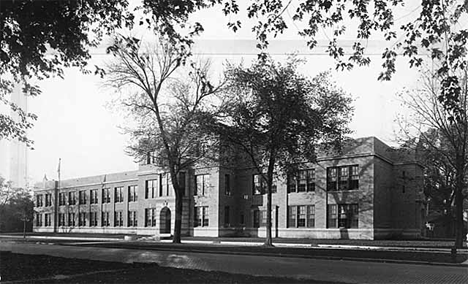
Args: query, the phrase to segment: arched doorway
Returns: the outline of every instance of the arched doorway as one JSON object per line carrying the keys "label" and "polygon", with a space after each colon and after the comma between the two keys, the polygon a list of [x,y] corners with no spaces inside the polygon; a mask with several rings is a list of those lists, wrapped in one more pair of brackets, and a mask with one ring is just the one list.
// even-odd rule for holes
{"label": "arched doorway", "polygon": [[169,208],[167,207],[162,208],[162,209],[160,213],[160,233],[163,234],[170,234],[171,232],[171,212]]}

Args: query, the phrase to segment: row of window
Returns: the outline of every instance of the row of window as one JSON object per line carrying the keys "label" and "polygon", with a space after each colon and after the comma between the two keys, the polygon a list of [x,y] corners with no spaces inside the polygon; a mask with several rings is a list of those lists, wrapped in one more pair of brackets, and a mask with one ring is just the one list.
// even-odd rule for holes
{"label": "row of window", "polygon": [[[98,226],[98,212],[82,212],[78,213],[58,213],[58,226],[66,226],[73,227],[78,226],[80,227],[85,226],[94,227]],[[37,213],[35,218],[36,226],[43,226],[43,224],[47,227],[52,225],[52,213],[47,213],[43,214]],[[123,211],[114,211],[114,227],[123,227]],[[128,211],[128,227],[137,227],[137,211]],[[110,212],[101,212],[101,226],[104,227],[110,226]],[[44,224],[43,220],[42,215],[44,215]]]}

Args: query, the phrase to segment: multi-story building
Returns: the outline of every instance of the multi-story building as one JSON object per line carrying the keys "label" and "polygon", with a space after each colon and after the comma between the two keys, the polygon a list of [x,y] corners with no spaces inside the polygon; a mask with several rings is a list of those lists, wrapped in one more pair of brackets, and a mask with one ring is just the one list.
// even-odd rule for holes
{"label": "multi-story building", "polygon": [[[293,176],[277,174],[273,190],[272,205],[273,237],[374,239],[399,236],[414,237],[422,235],[424,207],[422,201],[423,176],[422,168],[409,153],[393,149],[374,137],[355,139],[347,143],[340,153],[319,153],[316,162],[301,165],[301,170]],[[173,232],[175,215],[175,198],[169,176],[153,164],[150,158],[135,171],[60,181],[46,181],[35,189],[35,211],[34,232],[77,232],[138,234],[142,235],[169,234]],[[178,177],[184,189],[182,234],[192,236],[265,236],[266,214],[266,196],[263,183],[257,171],[239,164],[235,166],[200,166],[183,173]]]}

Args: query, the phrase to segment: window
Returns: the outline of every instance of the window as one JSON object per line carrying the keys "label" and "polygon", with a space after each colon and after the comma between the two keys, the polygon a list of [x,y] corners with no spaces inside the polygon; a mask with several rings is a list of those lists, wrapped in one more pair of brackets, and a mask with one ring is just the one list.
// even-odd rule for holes
{"label": "window", "polygon": [[[253,191],[252,191],[254,195],[265,194],[267,191],[267,184],[265,180],[263,178],[261,174],[254,174],[253,177],[253,183],[252,187]],[[272,193],[276,193],[277,191],[276,180],[277,178],[275,174],[273,175],[272,188]]]}
{"label": "window", "polygon": [[195,207],[194,222],[194,227],[202,227],[209,226],[209,213],[208,206],[198,206],[200,207]]}
{"label": "window", "polygon": [[209,181],[210,175],[206,174],[202,175],[196,175],[196,186],[195,195],[199,195],[201,196],[208,195],[209,187],[210,187],[210,183]]}
{"label": "window", "polygon": [[110,188],[103,188],[102,191],[102,203],[110,203],[111,200],[110,195]]}
{"label": "window", "polygon": [[59,205],[62,206],[66,204],[66,198],[65,193],[59,193]]}
{"label": "window", "polygon": [[146,156],[146,164],[154,164],[156,161],[155,153],[153,150],[152,152],[148,152]]}
{"label": "window", "polygon": [[68,226],[70,227],[74,227],[75,225],[75,213],[68,213]]}
{"label": "window", "polygon": [[90,203],[93,204],[97,204],[98,202],[98,193],[97,189],[93,189],[95,190],[90,190]]}
{"label": "window", "polygon": [[351,166],[332,167],[327,169],[327,191],[348,190],[353,190],[359,188],[359,168],[356,164]]}
{"label": "window", "polygon": [[230,208],[229,206],[225,206],[224,209],[224,226],[229,227],[230,225]]}
{"label": "window", "polygon": [[260,210],[254,210],[253,213],[253,227],[255,228],[259,228],[260,226]]}
{"label": "window", "polygon": [[155,227],[156,225],[156,209],[154,208],[146,208],[145,211],[145,226],[148,227]]}
{"label": "window", "polygon": [[169,196],[170,194],[170,189],[169,180],[170,180],[168,172],[160,175],[160,181],[159,192],[159,196]]}
{"label": "window", "polygon": [[86,204],[87,200],[86,199],[86,191],[82,190],[84,191],[79,191],[79,204]]}
{"label": "window", "polygon": [[45,205],[46,207],[51,206],[52,206],[52,203],[51,194],[45,194]]}
{"label": "window", "polygon": [[63,213],[59,213],[58,216],[58,225],[61,226],[65,226],[65,214]]}
{"label": "window", "polygon": [[315,206],[313,205],[302,205],[298,206],[288,206],[288,227],[307,227],[311,228],[315,227]]}
{"label": "window", "polygon": [[123,226],[123,212],[121,211],[115,211],[114,214],[114,225],[115,227],[119,227]]}
{"label": "window", "polygon": [[97,226],[98,225],[97,222],[98,224],[97,219],[97,212],[90,212],[90,226],[93,227]]}
{"label": "window", "polygon": [[131,227],[137,227],[137,211],[128,211],[128,226]]}
{"label": "window", "polygon": [[109,212],[102,212],[101,225],[102,227],[106,227],[110,226],[110,216]]}
{"label": "window", "polygon": [[229,174],[225,174],[224,182],[225,194],[226,195],[231,195],[230,179],[230,175]]}
{"label": "window", "polygon": [[115,203],[122,202],[123,202],[123,187],[115,187],[114,192],[114,201]]}
{"label": "window", "polygon": [[133,186],[129,186],[128,189],[129,202],[136,202],[138,198],[138,187],[135,185],[131,185]]}
{"label": "window", "polygon": [[79,219],[78,226],[86,226],[86,213],[84,212],[80,212],[79,215]]}
{"label": "window", "polygon": [[315,191],[315,169],[305,169],[303,170],[299,170],[296,176],[290,175],[288,178],[287,188],[288,192],[306,192]]}
{"label": "window", "polygon": [[36,207],[42,207],[43,205],[43,196],[44,195],[40,194],[36,196]]}
{"label": "window", "polygon": [[36,213],[36,226],[41,226],[43,225],[42,220],[42,214]]}
{"label": "window", "polygon": [[50,213],[46,213],[45,216],[45,225],[46,227],[51,226],[51,215]]}
{"label": "window", "polygon": [[75,205],[76,203],[76,194],[73,190],[72,192],[69,192],[68,195],[69,195],[68,198],[69,196],[68,201],[69,205]]}
{"label": "window", "polygon": [[147,180],[145,183],[145,199],[151,198],[155,198],[158,186],[158,180],[156,179],[152,180]]}
{"label": "window", "polygon": [[358,204],[337,204],[333,205],[328,205],[328,228],[358,228]]}

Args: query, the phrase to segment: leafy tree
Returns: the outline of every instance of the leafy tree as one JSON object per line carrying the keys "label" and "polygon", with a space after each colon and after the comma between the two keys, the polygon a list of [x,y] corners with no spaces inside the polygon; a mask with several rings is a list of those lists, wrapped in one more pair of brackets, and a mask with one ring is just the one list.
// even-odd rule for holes
{"label": "leafy tree", "polygon": [[226,104],[222,115],[213,128],[215,133],[220,134],[226,142],[240,150],[248,157],[247,164],[256,170],[266,185],[267,203],[267,222],[265,246],[272,246],[271,224],[272,192],[272,186],[275,172],[289,173],[293,172],[304,162],[314,162],[316,146],[320,143],[338,146],[346,133],[350,133],[347,125],[352,109],[350,105],[351,99],[341,90],[335,87],[331,82],[327,73],[322,73],[312,79],[303,76],[298,73],[297,68],[301,61],[292,55],[284,65],[275,62],[270,58],[253,63],[251,67],[237,66],[229,66],[226,72],[227,84]]}
{"label": "leafy tree", "polygon": [[463,82],[457,105],[458,113],[458,118],[454,119],[449,115],[449,111],[439,103],[439,91],[443,86],[440,77],[432,76],[427,72],[423,78],[422,87],[418,89],[408,91],[402,94],[404,105],[413,113],[412,119],[407,119],[404,128],[408,140],[412,139],[418,147],[419,151],[428,162],[435,163],[430,167],[439,173],[432,178],[436,178],[448,170],[444,177],[446,181],[435,181],[441,194],[450,196],[443,196],[449,207],[453,199],[455,206],[455,228],[456,232],[455,247],[462,248],[466,232],[463,223],[463,201],[467,195],[466,189],[468,162],[468,100],[467,75],[466,71],[458,74],[458,81]]}
{"label": "leafy tree", "polygon": [[30,231],[32,230],[33,210],[34,205],[32,200],[30,191],[22,188],[12,188],[10,183],[0,176],[0,227],[0,231],[8,232],[21,231],[26,232],[26,230]]}
{"label": "leafy tree", "polygon": [[153,46],[142,46],[141,42],[131,37],[120,37],[110,49],[116,60],[106,68],[107,75],[107,83],[118,90],[128,91],[129,96],[122,102],[129,109],[137,124],[136,128],[130,129],[130,133],[133,139],[133,143],[129,148],[129,153],[140,159],[150,152],[155,152],[155,162],[169,172],[176,199],[176,213],[173,243],[181,243],[182,205],[184,190],[179,179],[180,172],[187,170],[202,157],[197,147],[205,137],[198,131],[200,122],[204,120],[207,109],[203,103],[209,96],[217,91],[206,79],[208,64],[201,68],[196,68],[185,77],[179,80],[173,79],[176,70],[180,70],[188,52],[183,45],[176,46],[163,38],[159,38],[158,44]]}

